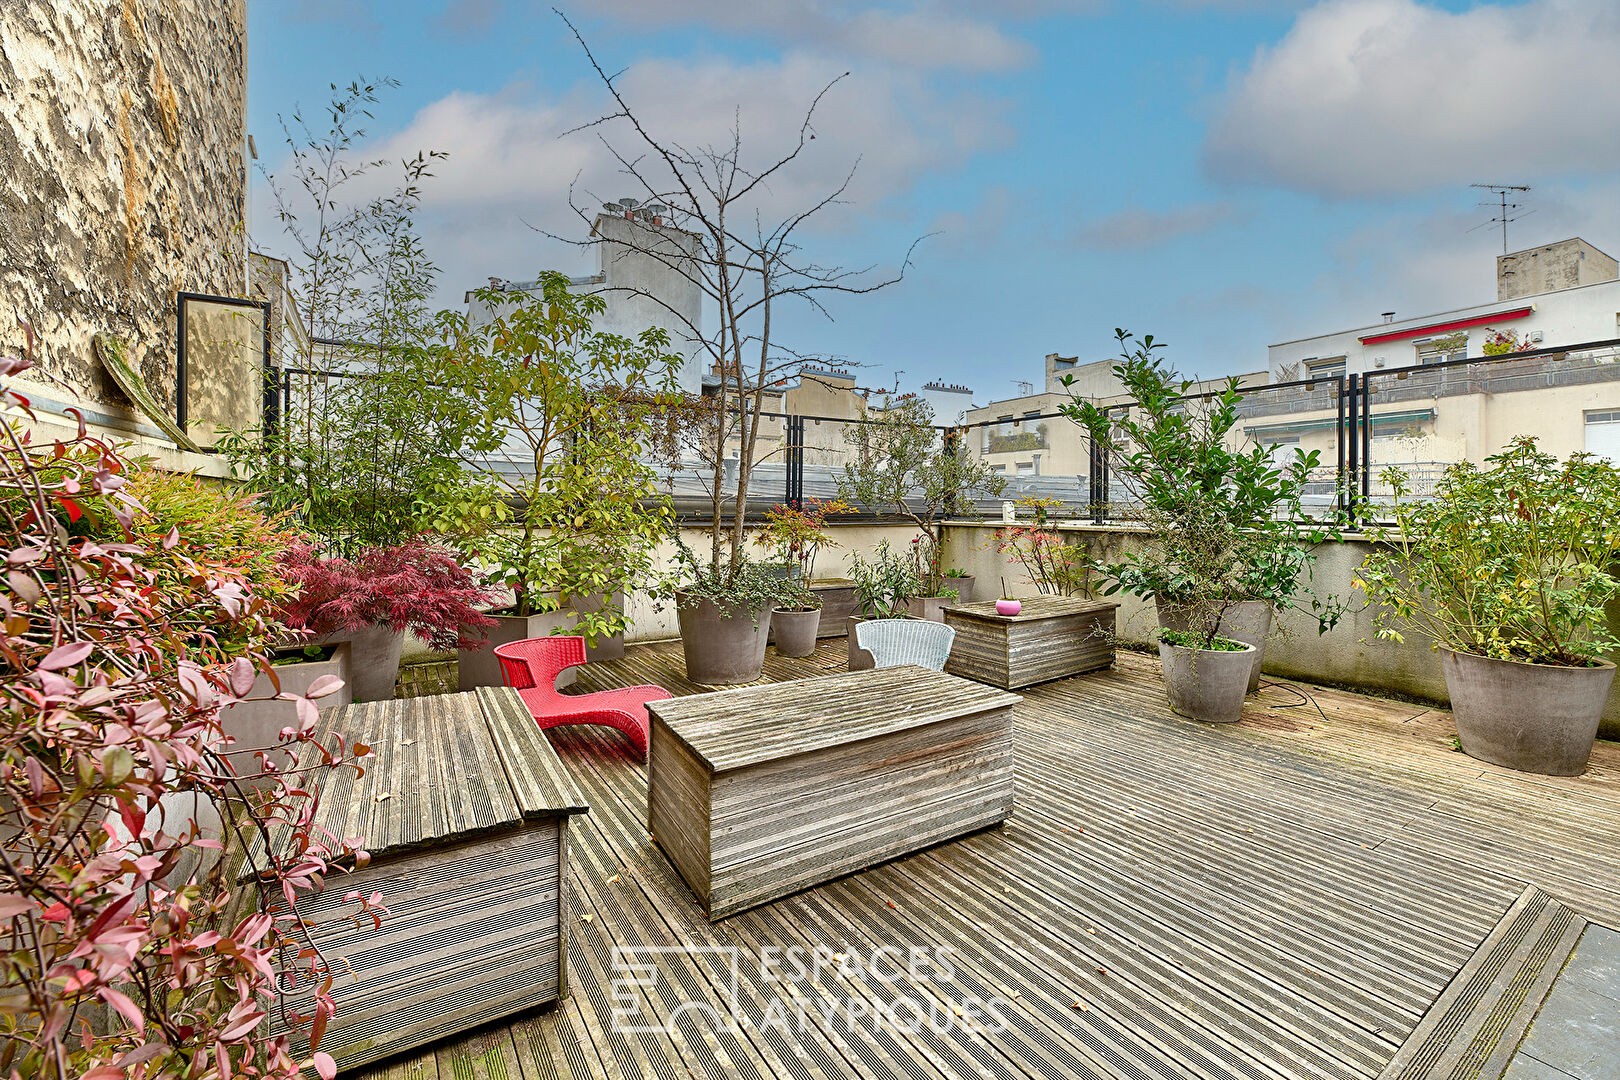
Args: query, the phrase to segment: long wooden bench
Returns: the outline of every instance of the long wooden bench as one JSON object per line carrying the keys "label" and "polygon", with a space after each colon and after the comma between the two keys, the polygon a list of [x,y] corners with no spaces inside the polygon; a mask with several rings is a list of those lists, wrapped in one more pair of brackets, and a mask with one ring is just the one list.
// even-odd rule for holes
{"label": "long wooden bench", "polygon": [[[363,836],[372,861],[354,873],[330,875],[321,894],[300,899],[299,912],[311,925],[313,939],[339,976],[331,993],[338,1009],[320,1044],[344,1070],[561,997],[566,987],[567,829],[570,817],[588,809],[552,748],[514,691],[501,686],[460,694],[352,704],[322,719],[350,743],[367,742],[375,754],[359,778],[351,768],[316,773],[319,804],[313,827],[339,837]],[[359,906],[342,899],[348,891],[379,892],[388,911],[379,928],[350,920]],[[308,987],[288,994],[281,1006],[309,1014]],[[248,866],[262,865],[264,847],[254,843]],[[273,846],[285,843],[285,832],[271,836]]]}
{"label": "long wooden bench", "polygon": [[1014,794],[1011,715],[1019,696],[919,667],[898,667],[653,701],[648,799],[649,831],[714,920],[1001,821],[1011,814]]}

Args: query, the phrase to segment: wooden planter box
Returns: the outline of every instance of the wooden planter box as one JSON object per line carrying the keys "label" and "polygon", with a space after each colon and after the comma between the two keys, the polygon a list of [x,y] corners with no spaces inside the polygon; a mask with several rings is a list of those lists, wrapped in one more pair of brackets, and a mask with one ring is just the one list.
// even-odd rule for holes
{"label": "wooden planter box", "polygon": [[[344,837],[363,836],[372,861],[352,874],[332,874],[325,892],[301,898],[298,908],[327,960],[340,975],[331,992],[338,1010],[320,1044],[343,1071],[560,998],[565,988],[568,817],[587,809],[556,755],[515,692],[503,687],[458,694],[347,706],[325,722],[330,729],[375,748],[362,778],[347,769],[317,772],[318,807],[313,828]],[[358,906],[343,900],[348,891],[381,892],[390,913],[377,928],[350,920]],[[288,1008],[309,1014],[307,987],[288,996]],[[255,840],[248,865],[262,865],[262,844]],[[284,843],[285,829],[272,835],[271,844]]]}
{"label": "wooden planter box", "polygon": [[898,667],[650,702],[649,831],[714,920],[1004,820],[1013,805],[1012,708],[1021,698],[919,667]]}
{"label": "wooden planter box", "polygon": [[856,612],[855,592],[853,582],[841,579],[831,579],[811,584],[810,588],[822,601],[822,617],[817,638],[838,637],[844,632],[844,619]]}
{"label": "wooden planter box", "polygon": [[945,607],[945,622],[957,631],[945,671],[1008,690],[1111,666],[1113,662],[1116,603],[1073,597],[1040,596],[1023,600],[1020,614],[1009,616],[996,614],[994,601]]}

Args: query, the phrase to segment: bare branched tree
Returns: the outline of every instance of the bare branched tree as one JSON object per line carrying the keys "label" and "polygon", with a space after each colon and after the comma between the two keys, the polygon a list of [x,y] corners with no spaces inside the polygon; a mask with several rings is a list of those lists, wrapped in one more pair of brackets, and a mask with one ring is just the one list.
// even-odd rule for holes
{"label": "bare branched tree", "polygon": [[[619,77],[603,67],[578,29],[559,11],[612,100],[610,112],[563,134],[594,133],[636,190],[639,197],[624,211],[632,225],[609,239],[593,228],[585,240],[545,234],[576,246],[607,244],[635,251],[695,286],[718,313],[718,324],[710,330],[654,290],[633,285],[609,285],[605,291],[643,297],[670,315],[678,330],[720,377],[712,412],[719,422],[699,426],[713,521],[710,570],[722,583],[734,579],[742,563],[746,506],[764,402],[771,389],[796,375],[808,360],[777,340],[775,320],[783,303],[801,302],[830,319],[827,301],[838,295],[867,295],[900,282],[909,265],[915,241],[893,273],[822,264],[806,253],[799,238],[816,216],[843,202],[859,160],[827,193],[795,211],[769,213],[771,183],[793,167],[815,138],[813,119],[824,98],[848,73],[830,80],[808,103],[791,146],[755,166],[746,158],[739,114],[722,142],[692,147],[658,135],[620,91]],[[600,197],[570,190],[570,205],[587,225],[595,224]],[[728,448],[739,448],[734,484],[726,484]],[[726,522],[728,487],[732,501]]]}

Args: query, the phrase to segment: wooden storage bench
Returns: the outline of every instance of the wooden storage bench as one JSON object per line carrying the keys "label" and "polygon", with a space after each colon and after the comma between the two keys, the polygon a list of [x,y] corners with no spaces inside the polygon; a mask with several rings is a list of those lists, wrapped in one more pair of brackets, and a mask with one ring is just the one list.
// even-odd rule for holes
{"label": "wooden storage bench", "polygon": [[[348,705],[322,721],[327,728],[374,748],[362,778],[349,769],[321,772],[316,826],[341,837],[364,836],[372,862],[351,874],[331,874],[322,893],[300,898],[299,911],[313,925],[312,936],[336,972],[352,965],[354,976],[338,974],[332,992],[338,1009],[319,1045],[345,1070],[561,997],[566,983],[567,829],[570,816],[587,809],[557,756],[515,692],[504,687],[457,694]],[[348,919],[359,907],[342,899],[348,891],[379,892],[389,912],[378,929],[367,918],[359,929]],[[307,989],[289,996],[288,1007],[309,1014]]]}
{"label": "wooden storage bench", "polygon": [[998,615],[993,601],[945,607],[944,622],[957,630],[945,671],[997,687],[1013,689],[1110,666],[1113,662],[1116,603],[1073,597],[1040,596],[1024,600],[1019,615]]}
{"label": "wooden storage bench", "polygon": [[897,667],[697,695],[650,703],[649,830],[714,920],[1004,820],[1013,804],[1012,709],[1020,697],[919,667]]}

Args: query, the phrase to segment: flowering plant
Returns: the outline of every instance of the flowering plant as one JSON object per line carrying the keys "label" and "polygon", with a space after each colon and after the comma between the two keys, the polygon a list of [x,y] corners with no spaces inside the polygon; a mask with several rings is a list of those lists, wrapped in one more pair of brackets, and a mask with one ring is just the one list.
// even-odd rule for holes
{"label": "flowering plant", "polygon": [[492,627],[495,621],[479,611],[476,605],[497,603],[501,594],[484,585],[447,550],[420,539],[399,545],[362,549],[353,560],[337,557],[322,557],[307,543],[293,543],[280,555],[280,568],[299,591],[284,609],[288,626],[324,634],[385,626],[394,631],[409,630],[424,639],[433,649],[478,648],[482,641],[467,631]]}
{"label": "flowering plant", "polygon": [[1482,346],[1482,353],[1487,356],[1504,355],[1524,351],[1529,348],[1529,342],[1521,339],[1515,331],[1490,329]]}
{"label": "flowering plant", "polygon": [[[339,856],[364,861],[363,840],[324,840],[309,829],[315,808],[306,773],[352,766],[370,750],[318,737],[316,699],[338,689],[337,679],[317,681],[306,695],[280,694],[295,704],[299,721],[281,732],[280,748],[295,751],[305,767],[282,774],[260,756],[264,777],[247,795],[230,761],[219,712],[250,693],[258,670],[270,668],[256,645],[281,634],[270,576],[240,552],[195,542],[175,523],[154,538],[147,510],[128,489],[129,464],[112,444],[80,428],[73,438],[38,446],[18,421],[31,417],[26,397],[0,388],[0,512],[9,540],[0,591],[0,882],[0,1074],[68,1080],[224,1080],[245,1075],[293,1080],[304,1065],[332,1080],[336,1064],[318,1045],[332,1009],[332,975],[297,911],[300,896],[319,885]],[[290,847],[268,855],[256,887],[233,894],[221,869],[224,842],[277,824],[290,825]],[[266,1002],[275,999],[278,956],[282,983],[314,987],[313,1014],[281,1016],[288,1030],[308,1029],[309,1057],[295,1059],[289,1034],[268,1035]],[[359,918],[369,921],[382,913],[380,897],[352,895]],[[29,360],[0,356],[0,378],[26,369]],[[246,523],[244,536],[275,531],[273,523]]]}
{"label": "flowering plant", "polygon": [[1017,505],[1033,511],[1034,524],[1002,526],[995,531],[992,543],[997,552],[1012,559],[1025,571],[1026,579],[1037,587],[1042,594],[1068,596],[1090,596],[1092,591],[1091,580],[1094,563],[1082,545],[1070,542],[1047,525],[1050,515],[1065,506],[1062,500],[1033,496],[1026,496],[1017,500]]}
{"label": "flowering plant", "polygon": [[837,547],[826,527],[826,520],[830,515],[854,514],[856,509],[841,499],[824,500],[811,498],[804,500],[803,507],[779,503],[766,513],[767,525],[754,536],[755,545],[776,548],[789,566],[797,567],[799,577],[807,581],[811,580],[815,558],[821,547]]}

